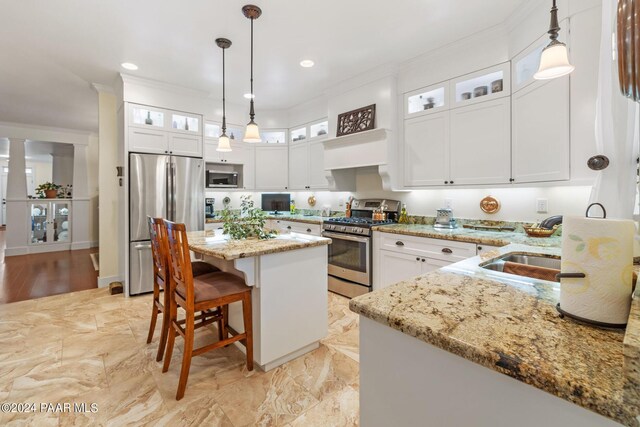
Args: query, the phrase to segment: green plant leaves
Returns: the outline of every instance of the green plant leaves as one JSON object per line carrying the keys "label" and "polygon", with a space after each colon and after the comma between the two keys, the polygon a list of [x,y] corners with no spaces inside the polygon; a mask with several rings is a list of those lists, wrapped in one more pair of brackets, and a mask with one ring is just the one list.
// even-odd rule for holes
{"label": "green plant leaves", "polygon": [[269,239],[275,237],[274,233],[265,230],[266,217],[266,213],[259,208],[255,207],[251,196],[242,196],[240,214],[232,212],[228,204],[222,212],[223,226],[223,234],[227,234],[233,239],[246,239],[252,237],[256,237],[260,239]]}

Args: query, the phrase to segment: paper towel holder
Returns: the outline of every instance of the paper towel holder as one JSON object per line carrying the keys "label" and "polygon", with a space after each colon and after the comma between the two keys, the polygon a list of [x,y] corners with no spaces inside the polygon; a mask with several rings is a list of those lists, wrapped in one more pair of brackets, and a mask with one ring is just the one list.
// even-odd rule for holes
{"label": "paper towel holder", "polygon": [[559,313],[560,313],[559,317],[561,318],[568,317],[582,323],[603,328],[612,329],[622,329],[626,328],[627,324],[613,324],[596,321],[580,317],[572,314],[565,311],[560,307],[560,303],[557,303],[556,308]]}
{"label": "paper towel holder", "polygon": [[[591,203],[588,207],[586,211],[585,215],[587,218],[591,218],[606,219],[607,215],[605,207],[600,203]],[[602,209],[603,215],[603,217],[590,217],[589,214],[590,211],[593,206],[598,206]]]}

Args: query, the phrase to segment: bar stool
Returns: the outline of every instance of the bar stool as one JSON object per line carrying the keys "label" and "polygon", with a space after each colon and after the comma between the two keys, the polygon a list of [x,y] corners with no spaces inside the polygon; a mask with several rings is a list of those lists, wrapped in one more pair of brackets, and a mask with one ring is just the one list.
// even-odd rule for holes
{"label": "bar stool", "polygon": [[[176,334],[180,335],[185,339],[182,365],[176,400],[180,400],[184,396],[192,357],[240,341],[246,346],[247,370],[253,370],[253,350],[251,288],[247,286],[241,278],[231,274],[220,272],[211,273],[193,278],[185,226],[165,220],[167,235],[167,251],[170,260],[169,265],[171,279],[169,283],[170,291],[170,327],[163,371],[167,371],[170,365]],[[217,308],[221,321],[219,325],[219,341],[194,349],[194,330],[195,312],[208,310]],[[245,332],[239,333],[228,325],[228,305],[235,302],[242,302],[243,320]],[[184,321],[177,321],[177,306],[185,310],[186,316]]]}
{"label": "bar stool", "polygon": [[[170,299],[168,288],[166,285],[166,277],[170,278],[168,254],[165,250],[165,245],[161,242],[166,239],[166,230],[162,218],[156,218],[148,217],[148,221],[152,252],[153,262],[153,282],[154,280],[152,315],[148,334],[147,343],[151,343],[155,330],[158,314],[163,313],[161,335],[156,360],[161,361],[163,357],[167,340],[169,327],[169,310],[165,307],[169,307]],[[217,267],[201,261],[196,261],[191,263],[194,277],[218,271],[220,271]],[[202,313],[198,316],[198,320],[205,321],[210,317],[214,317],[214,313]],[[163,302],[160,301],[160,292],[163,291]]]}

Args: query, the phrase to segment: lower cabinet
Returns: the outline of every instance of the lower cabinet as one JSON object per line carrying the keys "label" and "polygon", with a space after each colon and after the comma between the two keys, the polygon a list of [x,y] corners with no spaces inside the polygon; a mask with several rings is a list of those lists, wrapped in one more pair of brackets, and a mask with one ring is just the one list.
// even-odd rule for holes
{"label": "lower cabinet", "polygon": [[499,246],[486,245],[482,244],[478,244],[477,247],[477,254],[480,255],[484,254],[488,252],[496,250],[500,248]]}
{"label": "lower cabinet", "polygon": [[274,229],[282,233],[291,232],[306,234],[317,236],[321,236],[322,229],[320,224],[312,224],[304,223],[296,221],[291,221],[270,219],[267,223],[267,227]]}
{"label": "lower cabinet", "polygon": [[389,233],[374,232],[373,245],[374,264],[373,269],[373,290],[381,289],[412,278],[441,268],[459,261],[476,255],[476,245],[472,243],[459,242],[412,236],[400,235]]}

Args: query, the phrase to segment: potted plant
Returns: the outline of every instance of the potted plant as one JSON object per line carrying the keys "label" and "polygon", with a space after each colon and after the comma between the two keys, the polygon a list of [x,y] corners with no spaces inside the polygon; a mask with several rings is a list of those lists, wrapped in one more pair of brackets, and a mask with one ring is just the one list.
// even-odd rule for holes
{"label": "potted plant", "polygon": [[57,198],[58,191],[61,187],[58,185],[51,182],[46,182],[39,185],[35,190],[39,198],[47,198],[51,199],[53,198]]}
{"label": "potted plant", "polygon": [[262,240],[270,239],[276,236],[271,230],[265,230],[266,217],[266,213],[259,208],[255,207],[253,202],[250,196],[241,196],[241,208],[239,214],[232,212],[228,205],[225,208],[222,213],[223,225],[223,234],[228,235],[234,240],[238,240],[250,238],[256,238]]}

